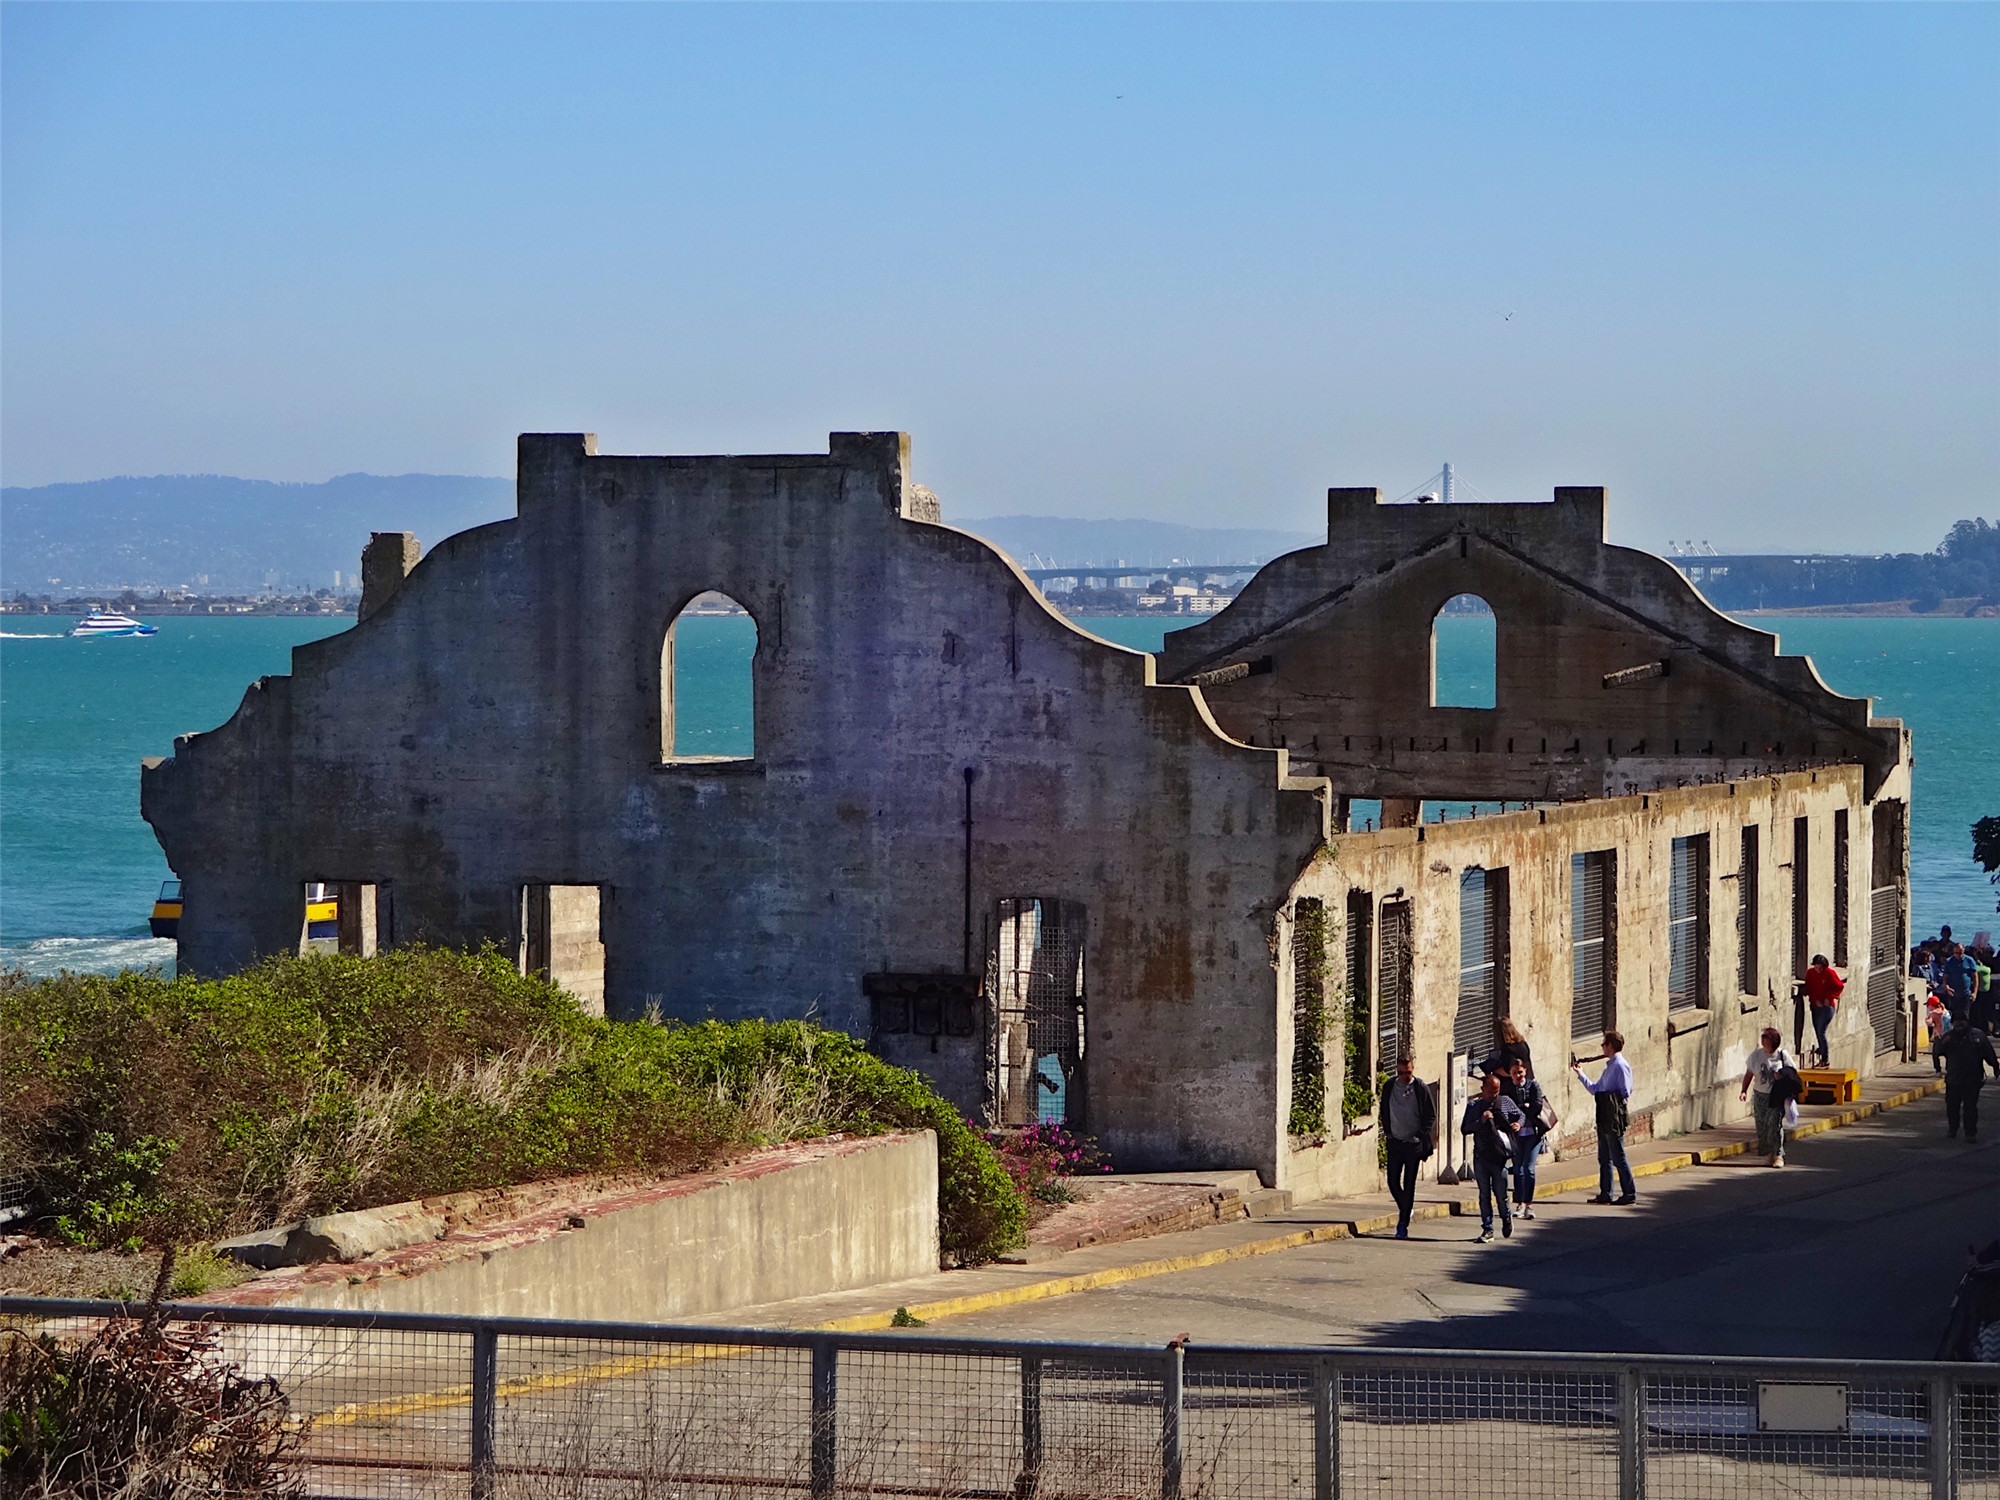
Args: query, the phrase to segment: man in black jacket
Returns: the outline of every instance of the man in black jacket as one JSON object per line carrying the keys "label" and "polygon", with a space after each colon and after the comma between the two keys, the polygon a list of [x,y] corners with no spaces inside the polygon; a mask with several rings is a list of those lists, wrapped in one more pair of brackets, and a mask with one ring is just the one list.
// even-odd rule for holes
{"label": "man in black jacket", "polygon": [[1938,1041],[1937,1049],[1944,1057],[1946,1116],[1949,1137],[1957,1137],[1962,1119],[1968,1144],[1977,1141],[1979,1095],[1985,1080],[1985,1071],[1990,1068],[2000,1075],[2000,1063],[1986,1032],[1967,1023],[1959,1022]]}
{"label": "man in black jacket", "polygon": [[1419,1164],[1433,1152],[1436,1136],[1436,1103],[1428,1087],[1415,1076],[1412,1058],[1406,1052],[1397,1058],[1394,1078],[1383,1091],[1378,1119],[1386,1142],[1389,1189],[1398,1209],[1397,1239],[1407,1239]]}

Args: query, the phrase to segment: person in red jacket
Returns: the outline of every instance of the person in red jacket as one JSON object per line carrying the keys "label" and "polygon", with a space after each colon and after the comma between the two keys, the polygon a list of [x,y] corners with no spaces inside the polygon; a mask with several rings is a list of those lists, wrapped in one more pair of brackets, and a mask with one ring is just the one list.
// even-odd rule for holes
{"label": "person in red jacket", "polygon": [[1828,1028],[1834,1016],[1838,1000],[1844,988],[1844,981],[1832,968],[1824,954],[1815,954],[1802,982],[1809,1005],[1812,1022],[1817,1038],[1820,1067],[1831,1067],[1831,1059],[1828,1038]]}

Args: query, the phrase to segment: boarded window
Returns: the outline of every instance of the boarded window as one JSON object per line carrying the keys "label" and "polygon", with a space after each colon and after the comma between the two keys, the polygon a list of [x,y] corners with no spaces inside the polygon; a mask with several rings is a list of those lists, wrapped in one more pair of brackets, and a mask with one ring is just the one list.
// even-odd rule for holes
{"label": "boarded window", "polygon": [[994,1003],[993,1091],[1002,1124],[1023,1125],[1042,1120],[1084,1124],[1085,965],[1086,910],[1082,903],[1052,898],[1003,898],[998,905],[995,943],[989,953],[988,980]]}
{"label": "boarded window", "polygon": [[1453,1050],[1482,1056],[1497,1043],[1497,1020],[1506,1013],[1506,870],[1467,869],[1461,878],[1460,911],[1460,975],[1453,1035]]}
{"label": "boarded window", "polygon": [[1871,894],[1870,961],[1867,982],[1867,1010],[1875,1036],[1876,1052],[1889,1051],[1900,1043],[1904,962],[1907,951],[1906,916],[1901,886],[1892,885],[1875,889]]}
{"label": "boarded window", "polygon": [[664,763],[752,759],[756,752],[754,671],[760,636],[754,618],[729,596],[711,592],[695,596],[668,627],[662,646],[660,669],[660,756]]}
{"label": "boarded window", "polygon": [[1668,965],[1668,1002],[1670,1011],[1707,1006],[1708,898],[1709,840],[1706,833],[1672,840],[1669,898]]}
{"label": "boarded window", "polygon": [[1570,1033],[1571,1039],[1599,1037],[1616,1023],[1612,996],[1615,965],[1614,911],[1615,893],[1615,851],[1599,851],[1571,856],[1572,1007]]}
{"label": "boarded window", "polygon": [[602,936],[603,889],[595,885],[534,885],[521,887],[519,972],[543,978],[570,994],[587,1014],[604,1015],[605,987],[605,952]]}
{"label": "boarded window", "polygon": [[1908,953],[1906,810],[1903,801],[1890,799],[1873,807],[1871,837],[1872,852],[1867,1007],[1879,1052],[1896,1047],[1900,1040],[1903,975]]}
{"label": "boarded window", "polygon": [[1412,1022],[1413,1000],[1413,924],[1411,903],[1406,900],[1384,901],[1380,911],[1379,1007],[1382,1031],[1381,1056],[1389,1064],[1405,1052],[1414,1053],[1415,1041]]}
{"label": "boarded window", "polygon": [[1808,817],[1798,817],[1793,820],[1793,841],[1791,868],[1791,932],[1792,970],[1794,979],[1803,979],[1810,964],[1810,827]]}
{"label": "boarded window", "polygon": [[1433,618],[1431,636],[1431,706],[1488,709],[1496,707],[1497,681],[1497,621],[1486,601],[1477,595],[1461,594],[1447,601]]}
{"label": "boarded window", "polygon": [[1754,825],[1741,828],[1738,876],[1738,904],[1736,930],[1738,945],[1738,986],[1743,994],[1755,994],[1760,992],[1760,923],[1759,900],[1761,876],[1760,829]]}
{"label": "boarded window", "polygon": [[1833,844],[1833,963],[1844,968],[1849,962],[1850,936],[1850,910],[1849,822],[1847,809],[1838,809],[1834,815]]}

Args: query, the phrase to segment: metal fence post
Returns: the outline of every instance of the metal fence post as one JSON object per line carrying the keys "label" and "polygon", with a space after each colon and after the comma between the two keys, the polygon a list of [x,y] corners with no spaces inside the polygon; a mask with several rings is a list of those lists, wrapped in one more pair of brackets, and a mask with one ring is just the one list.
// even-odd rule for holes
{"label": "metal fence post", "polygon": [[471,1352],[471,1387],[470,1480],[473,1500],[491,1500],[496,1491],[496,1463],[497,1334],[488,1326],[473,1329]]}
{"label": "metal fence post", "polygon": [[1645,1492],[1646,1462],[1646,1432],[1644,1418],[1644,1373],[1637,1368],[1627,1367],[1618,1372],[1618,1459],[1620,1500],[1643,1500]]}
{"label": "metal fence post", "polygon": [[818,1339],[812,1344],[810,1490],[813,1500],[831,1500],[835,1493],[837,1453],[837,1346],[831,1339]]}
{"label": "metal fence post", "polygon": [[1183,1436],[1182,1429],[1184,1362],[1184,1348],[1176,1341],[1166,1347],[1162,1373],[1161,1452],[1161,1491],[1163,1500],[1180,1500],[1183,1468]]}
{"label": "metal fence post", "polygon": [[1338,1368],[1331,1359],[1316,1360],[1313,1371],[1315,1474],[1315,1500],[1337,1500],[1340,1492],[1340,1397]]}
{"label": "metal fence post", "polygon": [[1016,1497],[1031,1497],[1037,1494],[1044,1460],[1042,1388],[1043,1360],[1040,1356],[1025,1355],[1020,1358],[1022,1454],[1022,1466],[1015,1485]]}
{"label": "metal fence post", "polygon": [[1928,1410],[1929,1460],[1932,1500],[1958,1500],[1958,1472],[1957,1395],[1956,1382],[1947,1376],[1939,1376],[1927,1381]]}

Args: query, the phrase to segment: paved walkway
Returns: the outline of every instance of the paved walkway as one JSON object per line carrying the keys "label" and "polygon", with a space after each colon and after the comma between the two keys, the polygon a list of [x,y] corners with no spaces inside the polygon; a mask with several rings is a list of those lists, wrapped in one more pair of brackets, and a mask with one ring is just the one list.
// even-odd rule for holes
{"label": "paved walkway", "polygon": [[[847,1332],[889,1328],[899,1308],[927,1323],[965,1318],[1163,1276],[1169,1276],[1325,1243],[1382,1235],[1394,1228],[1394,1206],[1386,1193],[1309,1202],[1275,1216],[1077,1251],[1028,1266],[992,1265],[931,1275],[904,1282],[729,1311],[698,1321],[729,1326],[823,1327]],[[1914,1102],[1941,1087],[1927,1061],[1891,1066],[1864,1082],[1859,1102],[1842,1106],[1807,1106],[1794,1139],[1806,1139]],[[1630,1151],[1635,1174],[1643,1180],[1740,1157],[1755,1143],[1748,1122],[1640,1144]],[[1549,1201],[1596,1191],[1595,1158],[1542,1164],[1539,1195]],[[1419,1186],[1416,1218],[1428,1221],[1476,1213],[1476,1194],[1472,1186],[1444,1186],[1428,1180]],[[1794,1151],[1792,1173],[1808,1166],[1812,1147]],[[1640,1181],[1642,1204],[1650,1187]]]}

